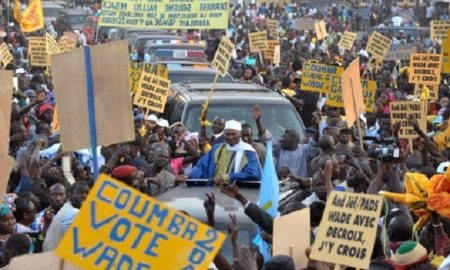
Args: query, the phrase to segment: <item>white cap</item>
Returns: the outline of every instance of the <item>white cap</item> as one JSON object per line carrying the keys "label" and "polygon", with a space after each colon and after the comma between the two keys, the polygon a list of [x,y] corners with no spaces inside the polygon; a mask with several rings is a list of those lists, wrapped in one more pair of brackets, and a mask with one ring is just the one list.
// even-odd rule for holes
{"label": "white cap", "polygon": [[450,167],[450,162],[446,161],[448,162],[444,162],[440,163],[436,171],[437,173],[441,174],[445,173],[448,167]]}
{"label": "white cap", "polygon": [[156,115],[152,114],[151,114],[147,116],[147,120],[150,121],[158,122],[158,119]]}
{"label": "white cap", "polygon": [[157,125],[161,127],[167,127],[168,129],[169,125],[168,121],[162,118],[160,118],[159,120],[158,118]]}
{"label": "white cap", "polygon": [[228,120],[230,121],[226,121],[225,124],[224,130],[230,129],[234,130],[241,131],[242,127],[241,123],[235,120]]}
{"label": "white cap", "polygon": [[18,74],[22,74],[26,73],[25,69],[23,68],[19,68],[15,70],[15,73]]}

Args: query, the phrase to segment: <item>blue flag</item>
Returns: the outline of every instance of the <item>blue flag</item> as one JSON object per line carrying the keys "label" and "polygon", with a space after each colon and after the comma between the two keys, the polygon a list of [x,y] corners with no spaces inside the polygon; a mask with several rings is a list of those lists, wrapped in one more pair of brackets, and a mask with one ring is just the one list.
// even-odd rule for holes
{"label": "blue flag", "polygon": [[[260,208],[261,208],[270,214],[274,219],[277,215],[277,211],[279,204],[279,182],[276,171],[273,159],[272,146],[272,141],[266,141],[266,158],[264,164],[261,184],[260,187],[259,200],[258,204]],[[259,234],[253,239],[253,243],[259,247],[259,251],[263,256],[265,262],[271,258],[271,252],[270,245],[263,240],[261,236],[262,229],[259,229]]]}

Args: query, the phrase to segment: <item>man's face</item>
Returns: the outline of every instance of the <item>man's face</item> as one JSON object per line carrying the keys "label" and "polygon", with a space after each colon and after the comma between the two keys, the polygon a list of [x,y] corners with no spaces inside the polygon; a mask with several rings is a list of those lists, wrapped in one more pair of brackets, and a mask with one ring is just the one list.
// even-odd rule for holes
{"label": "man's face", "polygon": [[330,118],[334,118],[339,116],[339,109],[336,107],[329,107],[327,111],[327,116]]}
{"label": "man's face", "polygon": [[251,69],[246,69],[244,72],[244,79],[249,80],[251,80],[253,77],[253,73]]}
{"label": "man's face", "polygon": [[347,170],[348,166],[345,160],[346,159],[345,155],[339,155],[336,157],[337,159],[339,170],[339,176],[338,176],[340,180],[346,179],[347,175]]}
{"label": "man's face", "polygon": [[11,234],[14,232],[14,228],[16,224],[16,220],[13,215],[12,213],[5,215],[0,217],[0,233],[5,234]]}
{"label": "man's face", "polygon": [[53,110],[48,110],[44,111],[42,115],[42,119],[47,123],[49,124],[53,122]]}
{"label": "man's face", "polygon": [[243,128],[241,132],[241,139],[245,142],[249,144],[252,144],[253,140],[252,139],[252,130],[249,128]]}
{"label": "man's face", "polygon": [[89,187],[86,185],[81,185],[79,186],[73,190],[73,192],[70,197],[70,201],[73,207],[78,208],[80,208],[84,200],[86,199],[89,192]]}
{"label": "man's face", "polygon": [[167,150],[167,149],[162,148],[158,148],[154,150],[154,162],[157,167],[162,168],[167,166],[170,158],[169,153]]}
{"label": "man's face", "polygon": [[285,132],[282,136],[280,140],[281,145],[283,149],[292,149],[296,147],[298,143],[298,142],[293,134],[287,133]]}
{"label": "man's face", "polygon": [[222,132],[224,128],[225,120],[222,118],[216,118],[213,123],[212,130],[214,134],[218,134]]}
{"label": "man's face", "polygon": [[320,176],[315,176],[313,179],[312,186],[313,190],[315,193],[319,198],[320,199],[324,201],[326,200],[326,192],[325,183],[323,179],[322,180]]}
{"label": "man's face", "polygon": [[344,129],[339,132],[339,142],[343,144],[348,144],[350,140],[350,130],[346,129]]}
{"label": "man's face", "polygon": [[66,201],[67,199],[65,190],[62,186],[56,185],[58,186],[54,186],[50,191],[50,204],[53,209],[58,210],[61,208]]}
{"label": "man's face", "polygon": [[236,130],[228,129],[224,131],[225,137],[225,139],[227,143],[231,146],[238,144],[241,138],[241,132],[240,132]]}

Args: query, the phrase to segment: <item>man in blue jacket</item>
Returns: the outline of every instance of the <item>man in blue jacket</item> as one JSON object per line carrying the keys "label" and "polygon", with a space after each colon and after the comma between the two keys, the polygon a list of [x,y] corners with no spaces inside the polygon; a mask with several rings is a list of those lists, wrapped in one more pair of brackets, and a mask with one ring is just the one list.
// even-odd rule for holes
{"label": "man in blue jacket", "polygon": [[226,142],[220,144],[214,145],[212,149],[201,158],[197,163],[188,177],[192,179],[213,179],[213,182],[217,185],[232,182],[247,180],[260,181],[261,179],[261,169],[257,154],[256,153],[252,146],[246,143],[241,140],[241,132],[242,128],[240,122],[234,120],[230,120],[225,123],[224,133]]}

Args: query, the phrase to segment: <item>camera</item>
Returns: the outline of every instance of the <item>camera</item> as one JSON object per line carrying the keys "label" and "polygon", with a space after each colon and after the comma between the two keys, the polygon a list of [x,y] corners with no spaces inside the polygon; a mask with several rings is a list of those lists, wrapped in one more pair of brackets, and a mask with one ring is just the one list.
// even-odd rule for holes
{"label": "camera", "polygon": [[369,147],[368,152],[368,158],[374,158],[380,159],[383,161],[395,161],[399,159],[400,155],[399,139],[394,137],[389,138],[368,138],[368,140],[373,139],[373,144]]}

